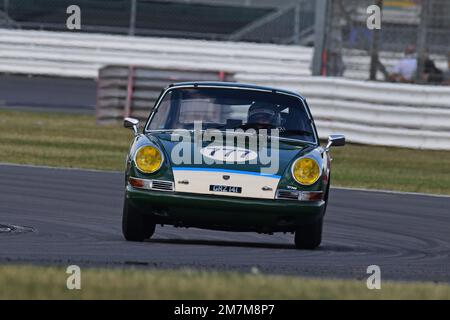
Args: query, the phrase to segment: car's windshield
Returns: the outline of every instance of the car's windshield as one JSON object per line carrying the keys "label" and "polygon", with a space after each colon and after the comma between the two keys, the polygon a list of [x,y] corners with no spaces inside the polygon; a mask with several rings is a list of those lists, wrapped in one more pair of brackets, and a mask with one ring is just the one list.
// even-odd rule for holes
{"label": "car's windshield", "polygon": [[296,97],[280,93],[252,90],[221,88],[203,88],[193,87],[191,88],[176,88],[167,92],[155,110],[147,129],[152,130],[194,129],[194,121],[202,121],[202,130],[211,129],[217,129],[221,130],[232,129],[278,129],[281,137],[315,142],[315,137],[311,121],[301,100]]}

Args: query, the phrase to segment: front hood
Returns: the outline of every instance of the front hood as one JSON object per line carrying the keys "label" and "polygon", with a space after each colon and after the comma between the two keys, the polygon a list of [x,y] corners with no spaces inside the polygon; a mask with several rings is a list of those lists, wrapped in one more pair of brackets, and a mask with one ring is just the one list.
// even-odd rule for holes
{"label": "front hood", "polygon": [[262,145],[249,145],[249,139],[241,139],[240,144],[237,139],[233,139],[233,143],[223,148],[224,143],[205,141],[198,139],[196,144],[192,133],[189,137],[168,133],[152,133],[147,135],[148,139],[152,141],[161,147],[171,166],[175,170],[183,168],[215,170],[220,169],[223,171],[239,171],[267,175],[282,176],[288,166],[298,157],[314,149],[314,146],[307,143],[286,141],[269,141],[268,146]]}
{"label": "front hood", "polygon": [[[236,139],[229,139],[238,136],[229,134],[228,139],[221,137],[216,139],[214,143],[210,141],[202,141],[201,137],[196,139],[193,134],[180,136],[172,133],[152,133],[147,135],[148,139],[161,148],[164,153],[167,163],[171,168],[170,173],[173,174],[174,192],[191,193],[249,198],[268,199],[275,199],[278,186],[286,176],[291,163],[300,156],[313,150],[315,146],[307,143],[280,141],[264,141],[258,146],[256,136],[248,137],[241,135]],[[231,141],[223,144],[222,140]]]}

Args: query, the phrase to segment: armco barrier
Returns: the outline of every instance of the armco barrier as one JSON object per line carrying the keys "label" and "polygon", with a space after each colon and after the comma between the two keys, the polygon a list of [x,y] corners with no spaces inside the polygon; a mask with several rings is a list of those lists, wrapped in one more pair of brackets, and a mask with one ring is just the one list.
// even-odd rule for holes
{"label": "armco barrier", "polygon": [[263,77],[259,75],[240,74],[226,75],[217,71],[198,71],[174,69],[157,69],[126,67],[104,67],[100,72],[97,114],[99,123],[117,121],[128,115],[143,119],[147,117],[161,89],[170,83],[195,80],[222,80],[243,82],[289,89],[300,93],[306,97],[317,125],[320,137],[325,138],[331,133],[342,133],[346,135],[349,142],[368,144],[425,149],[450,150],[450,88],[413,85],[401,85],[347,80],[336,78],[308,77],[297,78],[287,77]]}
{"label": "armco barrier", "polygon": [[[308,47],[238,42],[228,42],[148,37],[132,37],[120,35],[93,34],[87,33],[0,29],[0,72],[53,75],[73,77],[97,78],[99,68],[108,65],[126,65],[131,64],[159,68],[214,69],[231,72],[250,73],[268,76],[275,75],[306,76],[311,74],[310,67],[314,49]],[[349,66],[346,78],[368,79],[370,60],[367,53],[350,49],[345,55],[345,64]],[[402,57],[387,53],[381,52],[381,60],[389,69]],[[442,57],[435,62],[442,68],[446,68],[446,60]]]}
{"label": "armco barrier", "polygon": [[210,41],[161,38],[135,37],[112,35],[79,33],[0,29],[0,72],[58,75],[76,77],[96,78],[100,67],[111,65],[127,65],[131,64],[163,69],[170,68],[201,70],[224,70],[231,73],[236,72],[247,72],[264,75],[276,74],[285,75],[309,75],[312,49],[303,47],[281,45]]}
{"label": "armco barrier", "polygon": [[[124,79],[116,80],[111,76],[108,82],[99,81],[99,122],[123,117],[127,109],[143,118],[149,112],[157,91],[170,82],[176,83],[177,79],[143,80],[147,83],[154,83],[147,90],[139,89],[140,82],[136,79],[134,97],[130,100],[128,65],[133,64],[156,70],[187,70],[192,75],[183,80],[201,80],[200,74],[223,71],[235,75],[236,81],[277,87],[299,92],[307,98],[313,113],[317,120],[320,136],[324,138],[332,130],[339,130],[346,134],[349,141],[364,143],[422,148],[450,150],[449,124],[450,88],[441,87],[393,84],[308,76],[312,52],[312,48],[263,44],[117,36],[110,35],[58,32],[14,30],[0,29],[0,72],[56,75],[61,76],[96,78],[100,68],[109,65],[123,66],[127,75]],[[358,57],[354,62],[363,65],[368,63]],[[214,76],[210,80],[219,80]]]}
{"label": "armco barrier", "polygon": [[143,120],[147,118],[155,103],[162,89],[174,82],[199,81],[228,81],[232,80],[232,75],[219,71],[214,70],[204,71],[198,71],[178,69],[160,69],[130,66],[108,66],[100,69],[98,84],[96,113],[97,123],[102,124],[122,121],[124,117],[131,116]]}
{"label": "armco barrier", "polygon": [[317,124],[320,138],[326,138],[329,133],[340,132],[346,135],[348,141],[367,144],[414,148],[421,149],[450,150],[450,87],[443,87],[412,85],[406,85],[350,80],[338,78],[306,77],[287,77],[273,76],[268,78],[256,75],[236,74],[234,78],[238,81],[283,88],[301,93],[307,100]]}
{"label": "armco barrier", "polygon": [[297,92],[301,92],[307,98],[315,97],[320,98],[325,98],[331,100],[347,100],[362,101],[373,104],[379,104],[405,106],[439,108],[450,108],[450,87],[442,86],[431,86],[407,84],[397,84],[378,82],[351,80],[340,78],[278,76],[274,75],[267,77],[254,74],[236,73],[236,81],[283,88]]}

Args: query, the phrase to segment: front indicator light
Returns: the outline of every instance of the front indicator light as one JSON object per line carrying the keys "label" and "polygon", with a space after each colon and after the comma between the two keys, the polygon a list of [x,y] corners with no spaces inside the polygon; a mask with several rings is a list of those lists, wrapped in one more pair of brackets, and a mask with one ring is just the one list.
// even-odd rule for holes
{"label": "front indicator light", "polygon": [[140,189],[150,189],[151,187],[151,181],[147,180],[130,177],[129,177],[128,181],[132,187]]}
{"label": "front indicator light", "polygon": [[323,200],[323,193],[322,191],[318,191],[316,192],[300,192],[299,196],[299,200],[304,201],[318,201]]}
{"label": "front indicator light", "polygon": [[320,169],[317,161],[311,158],[300,158],[293,163],[292,169],[292,173],[293,177],[299,184],[306,185],[311,185],[315,183],[319,179],[320,175]]}
{"label": "front indicator light", "polygon": [[324,193],[321,191],[307,191],[289,190],[285,190],[281,189],[283,190],[278,190],[276,197],[276,199],[287,200],[309,201],[320,201],[324,200]]}
{"label": "front indicator light", "polygon": [[154,180],[142,179],[133,177],[129,177],[128,182],[130,186],[136,189],[141,189],[159,191],[174,191],[174,184],[172,181],[160,180]]}
{"label": "front indicator light", "polygon": [[139,149],[136,153],[135,159],[135,163],[138,170],[144,173],[153,173],[157,171],[161,167],[163,159],[161,151],[155,147],[151,146],[144,146]]}

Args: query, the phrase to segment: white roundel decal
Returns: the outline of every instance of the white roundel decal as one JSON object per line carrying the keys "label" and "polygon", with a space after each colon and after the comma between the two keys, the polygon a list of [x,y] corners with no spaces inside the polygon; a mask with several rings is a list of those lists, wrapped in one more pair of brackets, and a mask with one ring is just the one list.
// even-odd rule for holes
{"label": "white roundel decal", "polygon": [[257,158],[257,153],[251,150],[239,147],[229,146],[208,146],[200,150],[202,154],[206,157],[213,159],[217,161],[228,162],[242,162],[249,161],[253,160]]}

